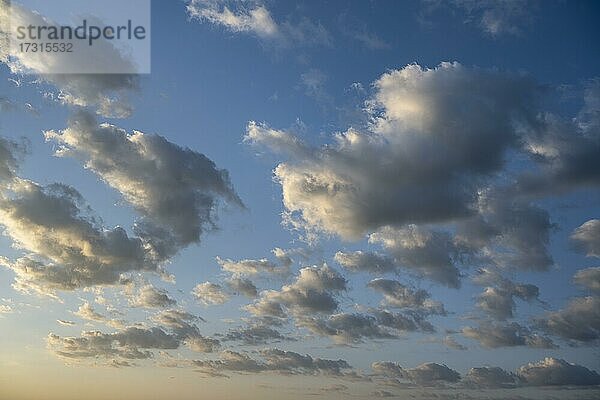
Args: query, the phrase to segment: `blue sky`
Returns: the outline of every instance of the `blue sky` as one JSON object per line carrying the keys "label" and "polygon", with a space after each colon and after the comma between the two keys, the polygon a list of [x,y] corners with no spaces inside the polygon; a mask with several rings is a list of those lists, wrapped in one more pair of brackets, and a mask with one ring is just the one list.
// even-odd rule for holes
{"label": "blue sky", "polygon": [[[0,137],[0,166],[9,165],[10,175],[1,185],[0,253],[5,268],[0,269],[0,347],[7,376],[0,379],[0,393],[15,399],[35,398],[43,390],[52,398],[77,398],[88,381],[94,398],[165,396],[176,388],[184,399],[204,393],[212,398],[305,398],[315,393],[324,398],[455,395],[542,398],[550,392],[560,398],[595,398],[600,383],[598,294],[600,146],[600,55],[597,42],[600,7],[596,2],[476,1],[363,1],[301,2],[196,0],[152,3],[152,72],[123,81],[96,76],[55,78],[38,69],[20,75],[13,67],[28,60],[9,53],[0,65]],[[80,211],[62,221],[51,200]],[[124,228],[126,251],[110,239],[118,226]],[[81,203],[64,188],[53,193],[51,183],[59,182],[81,193]],[[234,280],[253,284],[255,293],[244,296]],[[44,376],[35,390],[23,384],[30,375]],[[108,348],[90,340],[90,330],[108,341]],[[315,360],[345,360],[340,370]],[[32,260],[41,263],[39,274],[21,265]],[[298,368],[294,357],[309,354],[311,362]],[[403,319],[402,328],[385,320],[385,316]],[[135,342],[134,329],[153,343]],[[473,367],[501,367],[484,375]],[[268,312],[258,306],[281,308],[283,314]],[[11,145],[26,142],[25,155]],[[295,227],[285,218],[289,212],[295,217]],[[21,161],[10,164],[11,151]],[[56,267],[58,278],[46,274]]]}

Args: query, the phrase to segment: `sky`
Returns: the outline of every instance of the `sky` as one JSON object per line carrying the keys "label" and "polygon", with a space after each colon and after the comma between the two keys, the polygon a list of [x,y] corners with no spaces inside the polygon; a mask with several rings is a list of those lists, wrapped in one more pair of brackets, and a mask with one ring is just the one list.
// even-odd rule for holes
{"label": "sky", "polygon": [[[147,74],[51,74],[48,67],[64,62],[52,53],[45,63],[0,47],[0,396],[4,399],[332,399],[410,398],[421,399],[592,399],[600,397],[600,174],[600,3],[593,1],[281,1],[174,0],[151,2],[151,72]],[[123,62],[108,45],[98,59],[106,63]],[[40,16],[25,8],[21,17],[29,22]]]}

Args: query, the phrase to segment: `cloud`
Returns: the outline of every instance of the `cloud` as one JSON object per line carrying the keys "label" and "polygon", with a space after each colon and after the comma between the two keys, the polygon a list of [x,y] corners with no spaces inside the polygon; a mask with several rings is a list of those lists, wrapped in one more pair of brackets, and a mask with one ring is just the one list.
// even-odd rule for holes
{"label": "cloud", "polygon": [[313,317],[297,317],[296,326],[307,328],[312,333],[321,336],[328,337],[337,344],[344,344],[361,343],[366,339],[396,339],[403,333],[419,331],[429,333],[434,331],[433,325],[427,322],[423,313],[409,311],[401,313],[390,312],[385,310],[372,310],[372,314],[348,313],[338,313],[325,318]]}
{"label": "cloud", "polygon": [[405,369],[395,362],[381,361],[372,363],[371,367],[375,375],[380,375],[402,381],[408,381],[419,386],[436,386],[451,383],[457,383],[460,379],[460,374],[444,365],[433,363],[425,363],[411,369]]}
{"label": "cloud", "polygon": [[529,363],[517,369],[517,373],[520,378],[523,379],[526,385],[535,386],[583,386],[600,385],[600,375],[594,371],[580,365],[568,363],[565,360],[548,357],[536,363]]}
{"label": "cloud", "polygon": [[129,134],[124,130],[113,125],[105,124],[98,125],[94,117],[88,113],[78,112],[71,118],[67,128],[62,131],[46,131],[45,138],[61,145],[56,155],[74,157],[84,163],[85,167],[98,175],[110,186],[120,192],[142,217],[135,226],[135,231],[153,245],[155,252],[162,257],[169,257],[185,246],[199,242],[201,233],[215,225],[215,209],[219,199],[243,207],[230,182],[228,172],[217,168],[213,161],[202,154],[187,148],[183,148],[158,135],[150,135],[137,131]]}
{"label": "cloud", "polygon": [[187,12],[190,17],[201,22],[207,22],[224,28],[232,33],[246,33],[257,37],[265,44],[273,46],[287,48],[292,46],[311,45],[331,45],[331,37],[327,30],[319,23],[315,23],[304,17],[296,20],[287,19],[283,21],[276,21],[271,11],[261,1],[255,0],[244,2],[239,2],[227,0],[190,0],[187,5]]}
{"label": "cloud", "polygon": [[234,277],[226,280],[226,285],[233,291],[237,294],[241,294],[249,298],[255,298],[258,296],[258,292],[257,288],[251,280],[243,278],[238,278]]}
{"label": "cloud", "polygon": [[596,219],[593,219],[586,222],[572,232],[571,238],[576,245],[578,249],[586,253],[587,256],[596,257],[600,257],[600,220]]}
{"label": "cloud", "polygon": [[129,298],[129,304],[134,307],[155,308],[159,308],[168,307],[176,304],[176,300],[170,297],[167,291],[163,289],[157,288],[150,284],[147,284],[140,288],[137,293]]}
{"label": "cloud", "polygon": [[338,308],[338,301],[334,298],[335,294],[346,290],[346,279],[337,272],[324,264],[320,267],[315,266],[302,268],[293,283],[282,287],[279,291],[271,290],[262,292],[260,297],[256,302],[245,307],[247,311],[257,316],[287,317],[283,307],[296,315],[319,313],[330,314]]}
{"label": "cloud", "polygon": [[265,344],[269,342],[278,342],[292,339],[283,335],[278,331],[262,323],[255,323],[246,327],[229,330],[229,332],[224,336],[224,340],[233,341],[239,341],[245,344],[250,345]]}
{"label": "cloud", "polygon": [[343,267],[353,272],[359,272],[363,271],[378,275],[396,271],[398,267],[392,258],[377,253],[371,252],[356,251],[352,252],[343,252],[339,251],[334,255],[334,260]]}
{"label": "cloud", "polygon": [[225,272],[232,273],[235,277],[244,276],[251,276],[263,274],[285,276],[289,274],[289,268],[292,263],[292,261],[283,249],[275,248],[273,252],[279,262],[272,262],[264,258],[256,260],[252,259],[244,259],[237,261],[216,257],[217,262]]}
{"label": "cloud", "polygon": [[[443,63],[435,69],[424,69],[417,65],[410,65],[384,74],[374,83],[375,93],[369,101],[367,110],[373,122],[367,133],[351,129],[335,136],[333,144],[320,148],[309,148],[284,163],[279,164],[275,170],[275,176],[282,186],[284,204],[288,212],[300,227],[336,234],[345,239],[358,239],[364,232],[374,231],[388,225],[445,221],[471,214],[477,198],[477,190],[482,180],[502,168],[505,151],[518,145],[518,124],[531,118],[537,88],[530,78],[490,71],[466,68],[457,63]],[[266,134],[255,140],[248,134],[246,140],[272,148],[286,145],[279,138],[276,147]],[[289,156],[294,151],[291,147],[281,152]],[[298,143],[285,137],[287,142]]]}
{"label": "cloud", "polygon": [[419,310],[425,313],[430,314],[447,315],[442,303],[430,299],[430,293],[422,289],[414,290],[395,280],[383,279],[380,278],[370,281],[367,286],[382,293],[384,297],[383,304],[391,307],[406,308]]}
{"label": "cloud", "polygon": [[84,331],[80,337],[61,337],[52,333],[47,336],[47,345],[55,354],[63,358],[74,359],[99,358],[112,358],[117,357],[127,359],[146,359],[152,357],[152,352],[148,349],[176,349],[179,345],[179,340],[158,327],[148,328],[129,327],[115,333],[108,334],[97,331]]}
{"label": "cloud", "polygon": [[572,340],[578,343],[592,343],[596,341],[600,338],[600,297],[595,296],[575,297],[568,303],[566,307],[560,310],[547,313],[546,315],[537,319],[536,323],[539,328],[553,335],[555,335],[567,340]]}
{"label": "cloud", "polygon": [[516,375],[510,372],[508,372],[498,367],[475,367],[470,369],[464,378],[464,380],[467,386],[473,386],[477,388],[512,388],[516,386],[518,382]]}
{"label": "cloud", "polygon": [[259,352],[260,358],[255,360],[246,354],[237,352],[230,350],[226,350],[220,353],[220,358],[215,360],[197,360],[193,361],[194,366],[201,372],[213,376],[227,376],[223,374],[228,372],[241,373],[256,373],[269,372],[286,375],[310,375],[343,376],[346,371],[352,368],[345,360],[334,360],[315,358],[309,355],[304,355],[290,351],[285,351],[277,349],[264,349]]}
{"label": "cloud", "polygon": [[536,195],[563,193],[587,186],[596,187],[600,184],[600,135],[600,80],[596,78],[586,83],[584,89],[583,99],[584,104],[579,113],[572,117],[567,118],[549,113],[541,113],[536,122],[536,128],[530,131],[525,138],[525,146],[529,153],[537,162],[538,170],[526,170],[519,178],[515,186],[516,190],[525,193]]}
{"label": "cloud", "polygon": [[93,321],[102,323],[115,328],[121,328],[124,326],[124,322],[119,320],[111,319],[95,311],[93,307],[86,301],[79,307],[77,311],[73,312],[73,316],[74,315],[85,320]]}
{"label": "cloud", "polygon": [[448,335],[443,338],[442,343],[447,347],[456,350],[467,350],[469,349],[465,346],[457,342],[456,339],[451,336]]}
{"label": "cloud", "polygon": [[549,236],[555,225],[551,222],[549,213],[545,210],[524,200],[514,198],[502,188],[489,188],[481,192],[478,202],[478,215],[462,221],[457,224],[458,232],[456,240],[465,246],[477,249],[485,256],[487,263],[508,269],[518,269],[538,271],[547,271],[553,264],[553,260],[548,250]]}
{"label": "cloud", "polygon": [[221,286],[217,284],[209,282],[205,282],[196,285],[192,290],[192,294],[195,298],[197,300],[205,305],[218,305],[223,304],[229,300],[229,296],[223,291]]}
{"label": "cloud", "polygon": [[17,142],[0,136],[0,184],[4,185],[8,183],[16,177],[16,172],[19,165],[19,157],[23,155],[26,151],[26,144],[23,142]]}
{"label": "cloud", "polygon": [[123,228],[117,227],[110,229],[102,226],[101,221],[95,217],[80,194],[72,187],[61,184],[54,184],[43,187],[31,181],[18,179],[8,188],[4,188],[0,197],[0,220],[5,232],[19,248],[31,253],[7,265],[16,273],[15,287],[24,291],[33,291],[43,294],[54,295],[56,290],[71,290],[99,285],[113,285],[119,283],[122,273],[133,271],[162,272],[160,265],[146,249],[145,243],[141,239],[129,236]]}
{"label": "cloud", "polygon": [[75,324],[75,322],[66,320],[58,319],[57,318],[57,323],[64,326],[74,326]]}
{"label": "cloud", "polygon": [[468,327],[462,328],[462,334],[466,337],[478,341],[483,347],[490,348],[510,347],[519,346],[526,346],[534,348],[544,348],[548,349],[557,347],[549,338],[533,333],[527,328],[515,322],[507,324],[499,324],[484,322],[478,328]]}
{"label": "cloud", "polygon": [[462,257],[470,251],[454,241],[451,235],[447,232],[430,230],[412,224],[402,228],[385,227],[369,236],[369,243],[381,243],[386,250],[395,258],[395,262],[418,276],[424,277],[457,289],[460,285],[460,273],[455,264],[459,263]]}
{"label": "cloud", "polygon": [[513,317],[516,306],[514,299],[516,297],[530,302],[539,298],[539,288],[531,284],[518,284],[510,280],[505,278],[498,272],[489,268],[480,268],[477,273],[473,278],[474,283],[487,286],[482,293],[478,296],[476,305],[494,319],[502,321]]}
{"label": "cloud", "polygon": [[[77,70],[79,65],[82,69],[87,65],[93,65],[96,70],[114,71],[119,70],[134,70],[133,62],[125,56],[107,40],[99,40],[94,43],[94,50],[89,52],[72,52],[73,56],[65,57],[60,53],[54,52],[10,52],[10,46],[2,46],[0,53],[0,62],[5,63],[13,74],[20,74],[24,72],[31,72],[39,76],[41,82],[50,84],[56,87],[58,91],[50,96],[65,104],[82,107],[94,107],[97,113],[107,117],[124,118],[129,116],[132,112],[132,107],[129,101],[129,97],[131,93],[139,89],[138,75],[113,73],[99,74],[75,73],[59,74],[51,72],[59,70],[66,71]],[[7,21],[13,24],[25,26],[56,25],[43,16],[12,3],[10,7],[3,7],[0,11],[0,25],[4,26]]]}
{"label": "cloud", "polygon": [[576,272],[573,279],[575,283],[579,285],[587,288],[594,291],[599,292],[600,290],[600,267],[591,267],[589,268],[583,269]]}

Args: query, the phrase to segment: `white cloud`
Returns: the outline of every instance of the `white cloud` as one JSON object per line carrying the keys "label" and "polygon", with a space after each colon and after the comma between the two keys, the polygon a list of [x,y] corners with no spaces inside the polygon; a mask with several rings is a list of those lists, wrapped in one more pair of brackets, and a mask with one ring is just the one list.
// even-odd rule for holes
{"label": "white cloud", "polygon": [[223,304],[229,300],[229,296],[223,291],[221,286],[217,284],[209,282],[205,282],[196,285],[192,291],[192,295],[200,302],[205,305],[218,305]]}
{"label": "white cloud", "polygon": [[148,284],[139,288],[137,293],[129,298],[129,304],[135,307],[154,308],[168,307],[176,304],[176,300],[170,297],[167,291],[163,289],[157,288],[150,284]]}

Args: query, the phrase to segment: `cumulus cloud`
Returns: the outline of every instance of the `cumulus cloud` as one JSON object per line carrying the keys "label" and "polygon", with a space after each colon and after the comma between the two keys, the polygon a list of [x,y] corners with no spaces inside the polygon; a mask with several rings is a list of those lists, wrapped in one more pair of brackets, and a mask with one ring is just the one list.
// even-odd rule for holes
{"label": "cumulus cloud", "polygon": [[466,337],[478,341],[483,347],[490,348],[510,347],[519,346],[526,346],[534,348],[556,348],[557,346],[553,343],[551,339],[533,332],[529,329],[515,322],[507,324],[500,324],[485,322],[478,327],[466,327],[462,329],[462,334]]}
{"label": "cumulus cloud", "polygon": [[97,174],[110,186],[120,192],[142,217],[136,224],[135,229],[139,236],[151,243],[156,253],[162,257],[171,256],[182,247],[199,241],[201,233],[214,226],[215,209],[220,199],[243,207],[231,184],[227,171],[217,168],[214,162],[201,153],[171,143],[164,137],[135,131],[129,134],[124,130],[113,125],[105,124],[98,125],[94,117],[88,113],[80,112],[71,117],[67,128],[62,131],[47,131],[45,137],[61,145],[56,155],[63,156],[72,156],[82,161],[86,168]]}
{"label": "cumulus cloud", "polygon": [[234,341],[239,341],[245,344],[250,345],[265,344],[269,342],[278,342],[292,339],[281,334],[279,331],[267,326],[263,323],[253,323],[248,326],[229,330],[229,332],[225,335],[223,340]]}
{"label": "cumulus cloud", "polygon": [[152,357],[151,349],[177,349],[180,341],[174,336],[157,327],[147,328],[129,327],[115,333],[104,333],[97,331],[84,331],[80,337],[61,337],[52,333],[47,336],[47,345],[55,354],[63,358],[74,359],[101,358],[148,359]]}
{"label": "cumulus cloud", "polygon": [[356,251],[352,252],[342,252],[340,251],[335,254],[334,259],[336,262],[349,271],[356,272],[362,271],[374,274],[382,274],[396,271],[398,267],[397,267],[392,258],[377,253],[371,252]]}
{"label": "cumulus cloud", "polygon": [[22,142],[20,143],[0,136],[0,184],[3,185],[10,182],[16,175],[16,171],[18,168],[19,155],[22,155],[26,150],[26,145]]}
{"label": "cumulus cloud", "polygon": [[567,340],[575,341],[575,343],[592,343],[600,339],[600,297],[596,296],[588,296],[586,297],[576,297],[569,302],[566,307],[560,310],[547,313],[546,315],[537,319],[537,325],[542,329],[550,334],[555,335]]}
{"label": "cumulus cloud", "polygon": [[[351,129],[336,136],[334,144],[321,148],[309,148],[299,153],[289,162],[280,164],[275,170],[275,176],[282,186],[284,204],[291,218],[301,227],[337,234],[346,239],[356,239],[366,232],[373,231],[388,225],[445,221],[472,213],[480,180],[502,168],[505,150],[517,145],[517,124],[530,118],[536,90],[532,80],[525,77],[467,68],[455,63],[442,63],[438,68],[424,69],[415,64],[383,74],[374,84],[375,92],[367,108],[374,122],[367,133]],[[290,142],[295,148],[299,144],[285,135],[275,136],[263,128],[263,135],[247,134],[247,140],[280,150]],[[290,147],[284,153],[291,154],[294,150]]]}
{"label": "cumulus cloud", "polygon": [[[71,57],[66,57],[56,52],[10,52],[10,46],[3,46],[0,50],[0,62],[6,63],[13,74],[20,74],[24,72],[34,73],[40,78],[40,82],[48,83],[56,87],[58,91],[51,95],[62,103],[82,107],[93,107],[97,113],[107,117],[125,118],[131,114],[132,108],[129,99],[130,93],[139,89],[138,75],[113,73],[99,74],[75,73],[57,74],[52,72],[57,70],[68,71],[74,71],[80,66],[93,65],[95,70],[117,71],[134,70],[134,63],[105,39],[94,42],[94,51],[85,51],[73,52]],[[0,26],[7,26],[8,22],[24,26],[32,25],[37,26],[56,25],[45,17],[39,14],[13,3],[10,7],[3,7],[0,11]]]}
{"label": "cumulus cloud", "polygon": [[477,388],[512,388],[516,386],[518,382],[516,375],[501,368],[497,367],[475,367],[470,369],[464,378],[464,381],[467,386],[473,386]]}
{"label": "cumulus cloud", "polygon": [[580,365],[568,363],[565,360],[548,357],[536,363],[529,363],[517,369],[517,375],[524,381],[526,385],[537,386],[583,386],[600,385],[600,376],[598,373]]}
{"label": "cumulus cloud", "polygon": [[193,362],[195,367],[204,373],[214,376],[223,376],[226,372],[243,373],[254,373],[269,372],[287,375],[311,375],[342,376],[346,373],[350,373],[351,366],[344,360],[335,360],[315,358],[307,354],[304,355],[290,351],[285,351],[277,349],[264,349],[259,352],[260,358],[254,359],[246,354],[228,350],[222,352],[219,359],[213,360],[198,360]]}
{"label": "cumulus cloud", "polygon": [[442,303],[430,299],[430,293],[422,289],[414,290],[395,280],[383,279],[380,278],[370,281],[367,286],[383,294],[384,297],[383,304],[391,307],[406,308],[419,310],[425,313],[430,314],[447,315]]}
{"label": "cumulus cloud", "polygon": [[220,285],[213,283],[209,282],[205,282],[196,285],[193,289],[192,294],[195,298],[197,300],[205,305],[218,305],[223,304],[229,300],[229,296],[225,293]]}
{"label": "cumulus cloud", "polygon": [[243,295],[250,298],[256,298],[258,295],[258,289],[250,279],[233,277],[226,281],[227,286],[231,289],[234,293]]}
{"label": "cumulus cloud", "polygon": [[338,308],[338,302],[334,295],[346,290],[346,279],[337,272],[324,264],[320,267],[316,266],[302,268],[293,284],[285,285],[278,291],[273,290],[263,291],[259,299],[254,303],[246,306],[246,310],[257,316],[287,317],[284,308],[295,315],[319,313],[330,314]]}
{"label": "cumulus cloud", "polygon": [[119,283],[122,273],[133,271],[161,272],[161,268],[156,259],[149,253],[145,242],[139,238],[129,236],[123,228],[117,227],[110,229],[102,226],[101,221],[95,217],[80,194],[74,188],[61,184],[54,184],[43,187],[33,182],[19,179],[0,195],[0,218],[5,234],[9,236],[17,246],[31,253],[7,265],[16,273],[15,287],[21,290],[53,295],[56,290],[70,290],[98,285],[110,285]]}
{"label": "cumulus cloud", "polygon": [[372,314],[350,313],[338,313],[325,318],[319,317],[299,317],[296,321],[297,326],[306,328],[312,333],[319,336],[328,337],[337,344],[344,344],[360,343],[367,339],[394,339],[405,333],[418,331],[428,333],[434,332],[434,328],[426,319],[424,313],[407,311],[399,313],[382,310],[372,310]]}
{"label": "cumulus cloud", "polygon": [[451,235],[447,232],[430,230],[411,224],[403,228],[397,228],[385,227],[369,236],[369,242],[374,243],[381,243],[385,249],[394,256],[396,263],[417,275],[428,278],[457,289],[460,285],[460,273],[456,265],[465,255],[469,253],[469,249],[463,247],[454,241]]}
{"label": "cumulus cloud", "polygon": [[445,365],[434,363],[425,363],[413,368],[407,369],[394,362],[384,361],[381,361],[372,363],[371,367],[375,375],[380,375],[400,381],[406,381],[421,386],[435,386],[458,382],[460,379],[460,374]]}
{"label": "cumulus cloud", "polygon": [[473,278],[474,283],[487,286],[481,294],[477,296],[477,301],[476,305],[490,316],[498,320],[505,320],[513,317],[514,311],[516,307],[514,297],[530,302],[539,298],[539,288],[531,284],[518,284],[504,277],[497,271],[487,268],[480,268],[477,273]]}
{"label": "cumulus cloud", "polygon": [[593,219],[586,222],[574,230],[571,236],[571,238],[578,248],[587,254],[587,256],[600,257],[600,220],[596,219]]}
{"label": "cumulus cloud", "polygon": [[148,284],[139,288],[137,292],[129,298],[129,304],[135,307],[152,308],[157,308],[168,307],[176,304],[176,300],[170,297],[167,291],[163,289],[157,288],[150,284]]}
{"label": "cumulus cloud", "polygon": [[529,170],[522,173],[517,182],[516,187],[520,192],[534,194],[543,194],[564,193],[571,190],[587,186],[596,187],[600,184],[600,121],[600,80],[595,79],[585,84],[583,99],[584,105],[576,116],[567,118],[544,112],[537,120],[537,128],[532,130],[525,138],[526,148],[536,161],[539,170]]}
{"label": "cumulus cloud", "polygon": [[594,291],[599,292],[600,290],[600,267],[591,267],[589,268],[583,269],[576,272],[573,279],[575,283],[579,285],[587,288]]}

